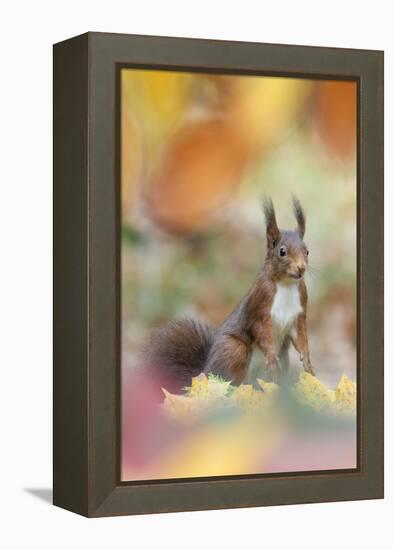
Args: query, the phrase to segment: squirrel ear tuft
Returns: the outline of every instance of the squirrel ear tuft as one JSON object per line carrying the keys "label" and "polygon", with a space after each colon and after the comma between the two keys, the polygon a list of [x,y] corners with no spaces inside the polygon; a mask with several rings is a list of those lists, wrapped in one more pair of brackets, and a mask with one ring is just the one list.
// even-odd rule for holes
{"label": "squirrel ear tuft", "polygon": [[304,211],[297,197],[293,196],[293,208],[295,217],[298,225],[297,230],[301,238],[303,239],[305,232],[305,225],[306,221]]}
{"label": "squirrel ear tuft", "polygon": [[265,218],[267,239],[269,248],[273,248],[280,240],[281,236],[277,223],[273,203],[270,197],[265,197],[263,200],[263,209]]}

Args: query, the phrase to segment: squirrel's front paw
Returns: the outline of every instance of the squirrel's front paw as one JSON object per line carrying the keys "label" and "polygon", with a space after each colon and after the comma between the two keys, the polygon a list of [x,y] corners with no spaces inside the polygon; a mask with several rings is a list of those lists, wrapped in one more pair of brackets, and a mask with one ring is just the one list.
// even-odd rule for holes
{"label": "squirrel's front paw", "polygon": [[278,380],[279,373],[281,372],[281,368],[280,363],[277,357],[270,357],[266,362],[266,377],[268,382],[273,382],[277,384]]}
{"label": "squirrel's front paw", "polygon": [[306,372],[314,376],[315,376],[315,371],[313,366],[312,366],[311,362],[307,361],[309,362],[305,363],[307,362],[303,363],[303,364],[305,372]]}

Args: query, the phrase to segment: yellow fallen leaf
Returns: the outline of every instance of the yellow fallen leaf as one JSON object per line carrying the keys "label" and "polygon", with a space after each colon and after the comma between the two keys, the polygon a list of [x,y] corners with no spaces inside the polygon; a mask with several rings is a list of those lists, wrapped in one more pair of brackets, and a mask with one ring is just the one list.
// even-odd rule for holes
{"label": "yellow fallen leaf", "polygon": [[225,396],[230,386],[231,385],[229,381],[225,381],[213,376],[208,377],[203,373],[202,373],[196,377],[192,378],[191,386],[188,390],[187,395],[192,398],[197,397],[207,399],[211,399],[209,400],[220,398]]}
{"label": "yellow fallen leaf", "polygon": [[253,387],[249,384],[245,384],[238,386],[232,394],[234,399],[240,402],[251,399],[253,395],[254,391]]}
{"label": "yellow fallen leaf", "polygon": [[253,413],[262,410],[265,404],[266,398],[265,394],[260,390],[255,390],[252,385],[244,384],[236,388],[230,396],[230,399],[235,406],[240,408],[244,412],[251,412]]}
{"label": "yellow fallen leaf", "polygon": [[184,396],[172,394],[163,388],[162,389],[165,396],[163,407],[166,413],[175,418],[187,417],[187,415],[191,412],[192,406],[192,401],[188,398]]}
{"label": "yellow fallen leaf", "polygon": [[305,372],[301,372],[298,382],[294,385],[294,394],[300,402],[313,408],[318,411],[329,411],[332,409],[335,399],[335,391],[328,389],[317,377]]}
{"label": "yellow fallen leaf", "polygon": [[336,404],[337,408],[344,412],[354,412],[356,409],[356,384],[349,379],[345,374],[343,374],[338,384],[336,391],[335,390]]}
{"label": "yellow fallen leaf", "polygon": [[272,382],[265,382],[265,381],[261,379],[257,379],[258,384],[267,395],[272,395],[276,394],[279,390],[279,385]]}
{"label": "yellow fallen leaf", "polygon": [[[173,418],[182,422],[191,422],[197,419],[202,419],[213,410],[221,410],[235,407],[246,415],[257,413],[267,417],[274,415],[280,390],[279,385],[258,379],[258,383],[263,391],[257,390],[250,384],[244,384],[234,388],[229,382],[212,375],[207,376],[203,373],[193,378],[191,385],[187,390],[186,395],[175,395],[163,389],[165,397],[164,406],[164,411]],[[310,407],[318,413],[333,414],[341,414],[354,413],[356,409],[356,385],[347,376],[343,375],[336,389],[330,389],[317,378],[306,372],[302,372],[297,382],[292,389],[293,394],[299,402]]]}

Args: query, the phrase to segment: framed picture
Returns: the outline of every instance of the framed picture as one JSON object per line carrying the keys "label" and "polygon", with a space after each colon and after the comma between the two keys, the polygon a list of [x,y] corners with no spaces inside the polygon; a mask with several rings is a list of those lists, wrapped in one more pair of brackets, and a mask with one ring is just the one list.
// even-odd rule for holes
{"label": "framed picture", "polygon": [[383,497],[383,52],[373,51],[93,33],[89,33],[54,45],[54,504],[91,517],[115,515],[379,498]]}

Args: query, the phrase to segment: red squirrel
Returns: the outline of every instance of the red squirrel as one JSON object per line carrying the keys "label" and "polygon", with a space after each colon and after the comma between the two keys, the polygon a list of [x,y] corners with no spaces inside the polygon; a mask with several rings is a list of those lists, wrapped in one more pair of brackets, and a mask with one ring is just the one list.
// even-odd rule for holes
{"label": "red squirrel", "polygon": [[280,372],[286,373],[289,365],[288,352],[291,343],[299,354],[305,371],[314,375],[314,369],[311,363],[307,335],[307,290],[304,276],[308,263],[308,249],[303,239],[305,232],[305,215],[299,200],[293,197],[293,208],[298,227],[294,230],[279,230],[274,208],[271,198],[265,199],[263,204],[266,226],[267,247],[264,263],[253,285],[226,320],[217,328],[199,320],[185,319],[173,321],[153,331],[146,349],[146,354],[149,364],[159,371],[171,389],[178,391],[190,384],[191,378],[202,373],[213,373],[239,386],[245,379],[254,347],[258,346],[264,354],[267,379],[277,383]]}

